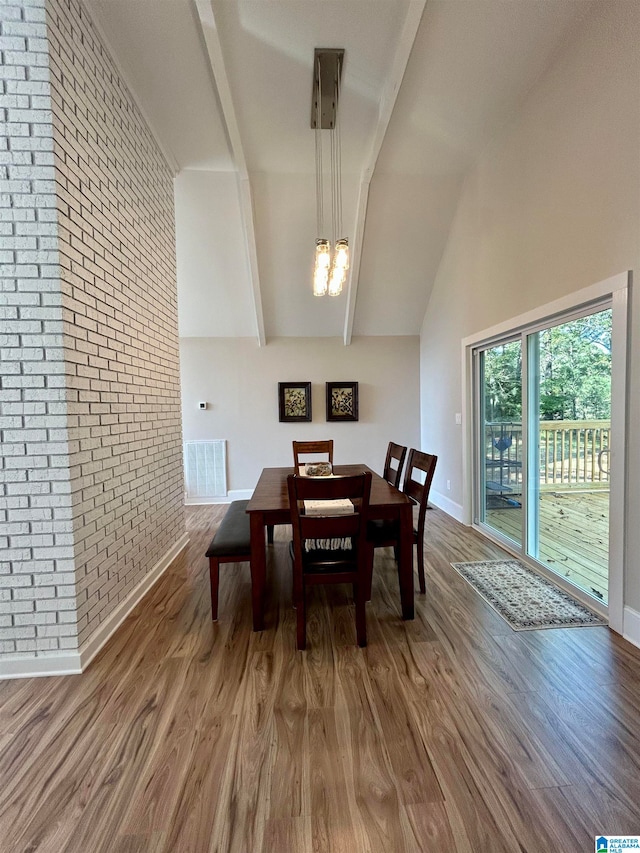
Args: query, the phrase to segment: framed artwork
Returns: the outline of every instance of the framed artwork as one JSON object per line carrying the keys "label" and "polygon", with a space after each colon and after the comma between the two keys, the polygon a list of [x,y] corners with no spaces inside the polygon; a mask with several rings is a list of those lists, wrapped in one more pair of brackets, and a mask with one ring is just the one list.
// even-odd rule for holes
{"label": "framed artwork", "polygon": [[326,382],[326,420],[335,422],[340,421],[358,421],[358,382]]}
{"label": "framed artwork", "polygon": [[279,416],[279,422],[298,422],[311,421],[311,382],[278,382]]}

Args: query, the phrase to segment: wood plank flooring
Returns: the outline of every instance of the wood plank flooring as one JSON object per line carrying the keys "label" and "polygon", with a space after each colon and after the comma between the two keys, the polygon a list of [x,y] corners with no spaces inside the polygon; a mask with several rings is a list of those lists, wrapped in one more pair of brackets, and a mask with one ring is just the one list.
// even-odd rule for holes
{"label": "wood plank flooring", "polygon": [[368,604],[368,648],[356,648],[354,610],[347,588],[317,588],[309,598],[309,650],[296,652],[286,527],[276,528],[276,543],[268,549],[270,587],[265,632],[252,633],[248,565],[221,567],[220,622],[211,624],[205,550],[225,507],[189,507],[190,544],[83,675],[0,683],[0,851],[63,853],[379,853],[445,850],[460,853],[581,853],[592,848],[595,834],[636,834],[640,826],[640,651],[603,627],[514,633],[449,565],[451,561],[501,558],[501,550],[437,510],[428,513],[426,539],[427,596],[416,596],[416,620],[402,623],[397,578],[391,550],[377,551],[372,603]]}
{"label": "wood plank flooring", "polygon": [[[540,497],[540,558],[548,567],[580,588],[606,603],[608,596],[608,536],[609,492],[604,490],[588,492],[566,490],[562,492],[543,492]],[[518,542],[522,539],[522,508],[509,507],[487,510],[487,523]]]}

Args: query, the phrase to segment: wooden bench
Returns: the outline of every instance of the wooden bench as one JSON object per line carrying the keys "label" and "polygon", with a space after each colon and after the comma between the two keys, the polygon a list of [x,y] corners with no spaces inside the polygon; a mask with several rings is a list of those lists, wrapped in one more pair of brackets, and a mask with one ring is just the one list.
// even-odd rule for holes
{"label": "wooden bench", "polygon": [[232,501],[206,552],[206,557],[209,558],[211,597],[212,621],[217,621],[218,611],[219,568],[220,563],[231,562],[251,562],[250,535],[250,520],[246,510],[249,500]]}

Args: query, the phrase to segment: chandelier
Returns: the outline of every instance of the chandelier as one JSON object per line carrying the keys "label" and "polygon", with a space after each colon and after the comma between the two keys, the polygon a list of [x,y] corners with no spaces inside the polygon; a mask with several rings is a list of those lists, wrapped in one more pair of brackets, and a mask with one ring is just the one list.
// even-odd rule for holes
{"label": "chandelier", "polygon": [[[344,49],[323,49],[315,48],[314,57],[311,126],[315,133],[316,197],[317,233],[313,282],[313,293],[317,296],[338,296],[342,291],[349,266],[349,249],[348,240],[342,236],[342,192],[340,124],[338,120],[338,110]],[[325,187],[328,182],[330,188],[328,194],[331,200],[331,241],[325,236],[324,213],[324,203]],[[325,174],[322,130],[329,130],[329,171]]]}

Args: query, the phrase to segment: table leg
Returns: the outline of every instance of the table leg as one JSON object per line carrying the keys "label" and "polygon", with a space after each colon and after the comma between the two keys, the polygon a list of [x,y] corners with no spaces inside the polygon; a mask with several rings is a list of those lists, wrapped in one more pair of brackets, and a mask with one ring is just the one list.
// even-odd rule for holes
{"label": "table leg", "polygon": [[253,631],[260,631],[264,630],[264,592],[266,580],[266,557],[265,534],[265,524],[262,514],[258,512],[250,512],[251,565],[252,591]]}
{"label": "table leg", "polygon": [[412,506],[408,504],[401,507],[400,512],[400,535],[398,561],[398,569],[403,619],[410,620],[414,618],[414,590],[413,567],[413,519]]}

